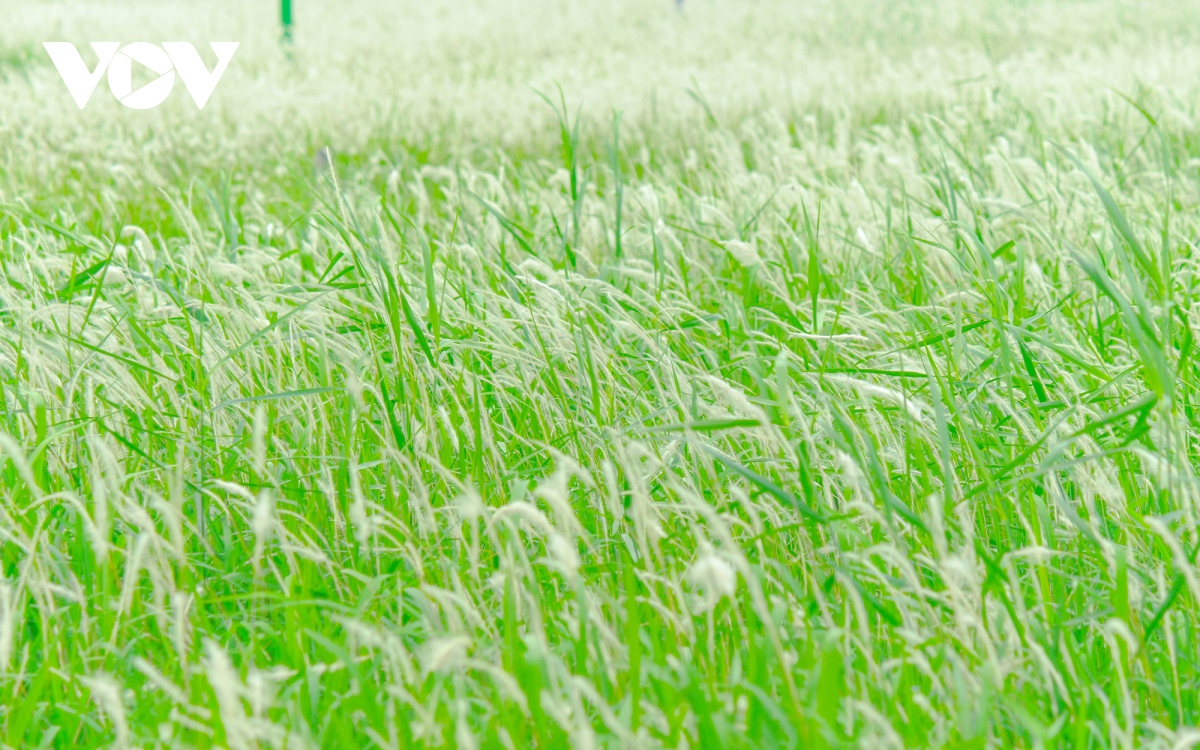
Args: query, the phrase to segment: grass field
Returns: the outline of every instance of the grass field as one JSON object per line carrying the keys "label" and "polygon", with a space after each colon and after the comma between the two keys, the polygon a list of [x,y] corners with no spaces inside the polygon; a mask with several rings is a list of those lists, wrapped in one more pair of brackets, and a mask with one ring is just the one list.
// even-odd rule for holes
{"label": "grass field", "polygon": [[[1200,264],[1200,17],[1191,3],[762,0],[658,2],[296,0],[296,42],[280,47],[272,2],[61,2],[7,7],[0,38],[0,739],[10,747],[153,747],[1188,748],[1200,744],[1200,483],[1196,479]],[[208,106],[199,112],[181,87],[156,111],[123,110],[102,81],[86,110],[75,108],[41,41],[240,41],[242,46]]]}

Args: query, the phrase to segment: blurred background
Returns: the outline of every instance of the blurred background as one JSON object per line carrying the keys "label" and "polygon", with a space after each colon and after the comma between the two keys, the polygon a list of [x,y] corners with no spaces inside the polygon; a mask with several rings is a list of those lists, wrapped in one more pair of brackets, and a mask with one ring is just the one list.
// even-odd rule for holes
{"label": "blurred background", "polygon": [[[951,0],[912,2],[729,0],[570,2],[566,0],[468,0],[453,2],[293,0],[294,42],[282,45],[278,2],[92,1],[14,3],[0,28],[0,149],[7,163],[0,181],[0,200],[46,201],[72,195],[76,206],[146,206],[161,188],[214,172],[306,177],[315,154],[327,145],[343,164],[409,155],[420,162],[442,162],[462,156],[495,164],[502,152],[514,157],[547,153],[557,147],[558,121],[539,93],[582,114],[584,140],[609,138],[614,111],[634,140],[648,123],[667,141],[675,125],[694,133],[696,123],[734,131],[749,119],[768,119],[792,128],[817,127],[825,140],[845,139],[848,129],[893,123],[906,115],[942,112],[964,102],[975,108],[1008,99],[1047,113],[1068,138],[1087,128],[1097,106],[1154,86],[1171,93],[1167,106],[1190,119],[1200,66],[1199,17],[1191,3],[1136,3],[1111,0],[982,3]],[[242,45],[206,109],[198,111],[180,84],[161,107],[148,111],[128,111],[111,97],[103,80],[85,111],[76,109],[40,42],[74,41],[93,64],[89,41],[190,41],[214,64],[208,41],[238,41]]]}

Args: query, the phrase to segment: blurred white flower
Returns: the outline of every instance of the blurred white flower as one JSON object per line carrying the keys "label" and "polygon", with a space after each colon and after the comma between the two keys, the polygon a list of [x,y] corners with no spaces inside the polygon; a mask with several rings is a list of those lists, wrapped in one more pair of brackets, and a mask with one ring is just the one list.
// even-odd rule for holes
{"label": "blurred white flower", "polygon": [[737,588],[737,575],[733,566],[727,561],[710,552],[696,560],[689,569],[686,575],[686,580],[694,586],[702,589],[703,594],[699,603],[701,611],[707,611],[715,607],[722,598],[732,598]]}
{"label": "blurred white flower", "polygon": [[565,573],[571,575],[576,573],[581,563],[575,544],[564,536],[556,532],[552,532],[547,539],[546,545],[551,561]]}
{"label": "blurred white flower", "polygon": [[150,310],[149,315],[156,318],[167,318],[176,317],[182,314],[181,310],[176,305],[163,305]]}
{"label": "blurred white flower", "polygon": [[455,499],[454,504],[458,512],[460,518],[464,521],[474,521],[484,514],[486,507],[483,503],[477,492],[473,490],[469,490]]}
{"label": "blurred white flower", "polygon": [[94,673],[96,674],[79,677],[79,681],[89,689],[92,698],[112,723],[116,736],[114,747],[121,748],[129,747],[129,739],[130,735],[124,699],[119,683],[112,677],[105,673]]}
{"label": "blurred white flower", "polygon": [[528,502],[524,501],[515,501],[509,503],[497,511],[493,515],[490,523],[494,523],[503,516],[514,516],[522,521],[533,530],[544,535],[553,529],[552,524],[540,510]]}
{"label": "blurred white flower", "polygon": [[754,247],[750,244],[745,242],[735,240],[731,240],[725,243],[725,248],[743,267],[751,267],[760,265],[762,261]]}
{"label": "blurred white flower", "polygon": [[103,285],[111,287],[116,286],[122,286],[127,283],[127,279],[126,275],[122,269],[113,265],[109,265],[105,270],[103,281]]}
{"label": "blurred white flower", "polygon": [[472,644],[471,640],[463,635],[436,638],[426,643],[420,653],[422,669],[426,675],[432,672],[443,672],[453,669],[467,654]]}
{"label": "blurred white flower", "polygon": [[874,252],[874,248],[870,240],[861,226],[857,228],[855,236],[857,241],[869,252]]}
{"label": "blurred white flower", "polygon": [[548,185],[556,188],[563,189],[569,187],[570,183],[570,174],[566,169],[560,168],[548,179],[547,183]]}
{"label": "blurred white flower", "polygon": [[213,277],[218,280],[234,282],[239,283],[249,278],[249,274],[242,268],[236,264],[219,261],[213,261],[210,266]]}

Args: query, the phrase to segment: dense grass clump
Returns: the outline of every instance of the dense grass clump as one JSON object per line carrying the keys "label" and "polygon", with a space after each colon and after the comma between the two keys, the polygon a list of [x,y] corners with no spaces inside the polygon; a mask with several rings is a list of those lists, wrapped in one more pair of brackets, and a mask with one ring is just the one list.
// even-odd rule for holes
{"label": "dense grass clump", "polygon": [[[189,2],[139,17],[136,5],[32,4],[0,38],[0,601],[0,743],[13,747],[1189,747],[1200,739],[1196,344],[1200,202],[1196,21],[1185,4],[1142,9],[1121,3],[875,4],[583,7],[542,0],[533,11],[482,1],[469,8],[304,5],[293,50],[280,52],[264,10],[234,6],[209,16]],[[206,111],[181,96],[152,113],[122,112],[103,92],[79,112],[33,44],[43,37],[93,41],[119,16],[113,38],[171,38],[171,23],[215,39],[255,27]]]}

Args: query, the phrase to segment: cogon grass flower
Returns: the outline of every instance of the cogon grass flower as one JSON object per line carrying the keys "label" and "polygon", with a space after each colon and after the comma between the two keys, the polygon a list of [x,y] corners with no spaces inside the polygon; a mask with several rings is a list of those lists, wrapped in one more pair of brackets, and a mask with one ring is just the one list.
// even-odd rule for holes
{"label": "cogon grass flower", "polygon": [[699,588],[701,595],[698,600],[699,610],[705,612],[712,610],[724,598],[733,598],[737,589],[737,572],[732,564],[712,551],[701,556],[688,568],[685,578],[694,587]]}
{"label": "cogon grass flower", "polygon": [[748,268],[757,266],[761,264],[762,260],[754,246],[746,242],[738,240],[730,240],[725,243],[725,248],[734,259],[743,266]]}
{"label": "cogon grass flower", "polygon": [[553,563],[564,575],[573,576],[577,573],[581,562],[576,546],[566,536],[553,532],[547,537],[546,544],[550,559]]}
{"label": "cogon grass flower", "polygon": [[456,668],[466,656],[472,644],[470,638],[461,635],[439,637],[432,639],[421,649],[419,656],[424,673],[440,673],[450,671]]}

